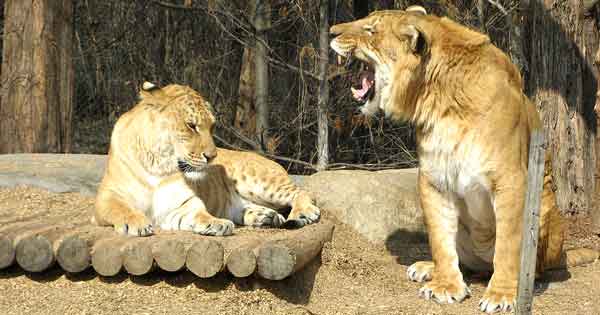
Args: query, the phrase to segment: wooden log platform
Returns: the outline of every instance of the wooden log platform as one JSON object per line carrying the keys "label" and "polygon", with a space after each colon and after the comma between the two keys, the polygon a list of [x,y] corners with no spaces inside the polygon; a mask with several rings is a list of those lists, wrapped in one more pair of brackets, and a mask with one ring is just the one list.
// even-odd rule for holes
{"label": "wooden log platform", "polygon": [[186,268],[200,278],[209,278],[226,269],[235,277],[247,277],[254,274],[267,279],[280,280],[299,270],[319,254],[324,243],[330,240],[333,230],[333,223],[321,222],[295,230],[271,229],[257,229],[245,227],[238,227],[232,236],[223,237],[203,236],[188,232],[157,231],[156,235],[145,237],[134,237],[118,235],[111,227],[101,227],[92,225],[76,226],[51,222],[34,221],[13,223],[0,227],[0,270],[16,264],[28,272],[42,272],[56,264],[69,273],[79,273],[91,267],[101,276],[110,277],[123,272],[138,276],[147,274],[156,269],[173,272]]}

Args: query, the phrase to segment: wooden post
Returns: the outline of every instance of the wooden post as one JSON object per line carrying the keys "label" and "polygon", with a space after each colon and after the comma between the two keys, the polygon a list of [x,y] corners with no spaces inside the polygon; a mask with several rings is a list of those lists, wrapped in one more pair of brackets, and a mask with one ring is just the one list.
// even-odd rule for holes
{"label": "wooden post", "polygon": [[318,156],[317,169],[322,170],[326,169],[328,164],[328,113],[327,108],[329,100],[329,88],[327,76],[329,39],[328,35],[329,33],[328,13],[329,9],[329,0],[320,0],[320,38],[319,47],[320,53],[319,64],[320,80],[318,102],[318,133],[317,146]]}
{"label": "wooden post", "polygon": [[538,239],[541,198],[543,187],[544,166],[545,160],[545,148],[543,130],[539,129],[532,132],[530,143],[529,152],[527,187],[523,217],[523,228],[520,258],[520,271],[519,275],[517,299],[515,314],[520,315],[531,314],[534,286]]}

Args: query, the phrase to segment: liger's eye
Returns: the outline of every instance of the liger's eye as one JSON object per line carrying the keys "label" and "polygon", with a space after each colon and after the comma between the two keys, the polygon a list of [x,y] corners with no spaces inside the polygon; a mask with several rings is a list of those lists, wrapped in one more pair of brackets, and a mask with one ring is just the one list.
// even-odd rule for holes
{"label": "liger's eye", "polygon": [[195,132],[197,131],[197,125],[191,122],[187,122],[186,125],[189,129]]}

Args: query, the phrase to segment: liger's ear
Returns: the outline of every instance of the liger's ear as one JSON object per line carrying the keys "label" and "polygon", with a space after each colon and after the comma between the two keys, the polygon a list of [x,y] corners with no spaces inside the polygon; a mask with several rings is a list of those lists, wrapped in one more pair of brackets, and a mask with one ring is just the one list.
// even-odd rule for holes
{"label": "liger's ear", "polygon": [[411,24],[405,24],[398,27],[395,32],[398,36],[403,36],[408,37],[411,51],[415,54],[424,55],[428,53],[429,45],[429,40],[427,36],[417,25]]}
{"label": "liger's ear", "polygon": [[428,14],[427,13],[425,9],[421,6],[415,5],[414,5],[407,7],[405,10],[405,12],[413,12],[418,13],[424,15]]}
{"label": "liger's ear", "polygon": [[155,84],[147,81],[145,81],[142,85],[139,94],[140,99],[143,99],[153,95],[155,93],[161,89]]}

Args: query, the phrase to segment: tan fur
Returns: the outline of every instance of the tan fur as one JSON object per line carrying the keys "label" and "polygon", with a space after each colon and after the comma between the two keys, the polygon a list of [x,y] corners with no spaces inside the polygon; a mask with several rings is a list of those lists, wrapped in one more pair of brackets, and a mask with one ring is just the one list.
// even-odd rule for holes
{"label": "tan fur", "polygon": [[[420,165],[418,186],[420,201],[426,219],[433,262],[419,262],[409,267],[408,276],[413,281],[429,281],[420,291],[421,295],[441,303],[459,302],[470,294],[459,268],[459,264],[475,270],[494,270],[493,274],[479,308],[488,313],[512,309],[516,295],[522,226],[522,216],[526,186],[529,138],[532,131],[541,128],[539,116],[533,105],[522,92],[522,82],[519,72],[504,53],[491,44],[488,37],[447,19],[424,14],[424,10],[414,8],[410,11],[378,11],[363,19],[333,26],[331,32],[338,35],[330,45],[340,55],[359,59],[375,69],[375,95],[361,108],[366,115],[381,109],[391,119],[409,121],[416,127]],[[590,262],[598,257],[598,253],[590,250],[571,251],[565,256],[562,250],[564,224],[557,207],[552,189],[551,162],[547,157],[541,214],[538,253],[538,271],[564,266],[565,262]]]}
{"label": "tan fur", "polygon": [[[212,133],[214,119],[209,104],[196,92],[187,86],[171,85],[161,88],[146,83],[140,93],[141,101],[117,121],[112,134],[107,168],[98,192],[94,220],[101,225],[111,225],[121,233],[142,236],[152,234],[154,225],[169,230],[188,230],[207,235],[227,235],[232,233],[234,224],[261,226],[300,226],[318,221],[320,212],[306,192],[299,189],[291,182],[286,171],[276,163],[253,153],[233,151],[218,148],[213,144]],[[287,221],[277,211],[287,207],[293,207]]]}

